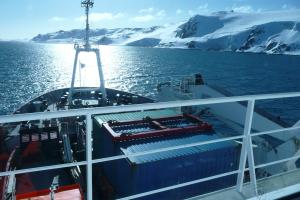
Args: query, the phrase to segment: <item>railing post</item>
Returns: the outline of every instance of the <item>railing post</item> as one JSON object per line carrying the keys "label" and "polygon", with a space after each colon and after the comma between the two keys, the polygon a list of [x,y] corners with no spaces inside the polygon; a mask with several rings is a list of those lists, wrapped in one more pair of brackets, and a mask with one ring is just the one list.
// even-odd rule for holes
{"label": "railing post", "polygon": [[86,117],[86,159],[87,163],[86,170],[86,175],[87,181],[86,179],[87,185],[86,183],[87,195],[87,200],[92,200],[93,198],[92,194],[93,194],[92,174],[92,121],[91,114],[87,114]]}
{"label": "railing post", "polygon": [[78,60],[78,58],[80,51],[79,49],[76,49],[76,52],[73,66],[73,70],[72,77],[71,86],[69,90],[68,103],[70,104],[72,101],[72,95],[74,88],[75,80],[76,76],[76,72]]}
{"label": "railing post", "polygon": [[242,193],[244,176],[246,164],[247,158],[250,172],[250,181],[252,188],[253,186],[254,194],[257,195],[257,186],[255,168],[254,158],[252,144],[251,129],[252,125],[255,102],[255,100],[253,99],[248,101],[246,116],[245,120],[244,135],[244,139],[243,139],[241,152],[239,166],[239,172],[237,180],[237,190]]}

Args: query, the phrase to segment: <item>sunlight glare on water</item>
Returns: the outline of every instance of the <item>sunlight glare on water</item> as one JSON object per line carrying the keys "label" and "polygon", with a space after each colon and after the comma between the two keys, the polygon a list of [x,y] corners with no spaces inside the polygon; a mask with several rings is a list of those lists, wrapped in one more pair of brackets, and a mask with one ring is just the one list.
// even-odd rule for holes
{"label": "sunlight glare on water", "polygon": [[92,52],[82,52],[79,56],[79,62],[77,66],[76,81],[75,87],[76,86],[86,87],[90,86],[93,87],[101,85],[99,84],[99,80],[98,73],[96,58],[95,54]]}
{"label": "sunlight glare on water", "polygon": [[[129,65],[133,65],[131,57],[123,50],[120,54],[120,50],[114,47],[106,46],[100,46],[100,54],[102,67],[107,87],[120,89],[128,91],[131,87],[135,85],[134,81],[127,81],[127,79],[133,79],[134,77],[127,68]],[[83,52],[79,54],[78,64],[76,70],[75,86],[88,87],[97,87],[100,85],[99,80],[99,73],[97,67],[97,63],[95,53],[91,52]],[[64,74],[59,76],[59,80],[57,80],[60,84],[58,85],[65,87],[69,87],[70,85],[73,68],[73,63],[75,55],[75,50],[72,45],[66,44],[60,44],[51,46],[50,50],[55,56],[54,60],[56,65],[55,70],[61,71],[56,74]],[[122,62],[127,59],[129,63]],[[121,66],[125,64],[127,66]]]}

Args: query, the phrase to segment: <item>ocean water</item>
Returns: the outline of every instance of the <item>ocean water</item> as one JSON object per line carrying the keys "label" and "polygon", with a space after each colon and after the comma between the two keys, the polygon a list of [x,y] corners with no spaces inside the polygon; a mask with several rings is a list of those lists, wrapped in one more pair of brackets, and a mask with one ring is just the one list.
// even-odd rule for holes
{"label": "ocean water", "polygon": [[[224,52],[204,52],[197,50],[140,48],[136,47],[104,46],[100,46],[102,64],[108,87],[123,90],[153,98],[156,94],[156,85],[159,81],[168,79],[168,77],[189,75],[200,72],[208,84],[220,86],[237,95],[300,91],[300,56],[273,55]],[[48,91],[59,88],[70,87],[74,52],[73,45],[59,44],[42,44],[15,42],[0,42],[0,114],[8,114],[31,99]],[[300,119],[300,98],[286,100],[258,102],[258,105],[292,123]],[[76,77],[76,86],[99,86],[96,65],[91,54],[83,54],[80,58],[80,62],[86,67],[80,68],[81,76]]]}

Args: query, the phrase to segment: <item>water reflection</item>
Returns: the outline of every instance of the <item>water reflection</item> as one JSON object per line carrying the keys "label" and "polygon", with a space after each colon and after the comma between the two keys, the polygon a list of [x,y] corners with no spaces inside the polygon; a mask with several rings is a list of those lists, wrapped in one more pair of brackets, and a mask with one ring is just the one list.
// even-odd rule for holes
{"label": "water reflection", "polygon": [[[133,66],[133,63],[124,63],[124,60],[132,60],[130,56],[125,53],[127,52],[114,47],[105,46],[101,46],[100,49],[101,61],[105,79],[107,82],[107,86],[111,88],[120,88],[123,84],[127,86],[121,89],[129,90],[130,86],[129,82],[123,83],[124,79],[133,79],[134,77],[132,73],[128,68],[129,65]],[[56,85],[62,87],[69,87],[72,73],[73,63],[75,52],[73,45],[64,44],[52,45],[51,52],[54,56],[53,60],[55,61],[54,66],[52,69],[54,71],[49,71],[49,74],[53,74],[56,79]],[[82,52],[79,56],[79,62],[77,66],[77,69],[75,86],[79,86],[86,87],[90,86],[95,87],[99,86],[99,78],[97,66],[96,57],[94,53]]]}

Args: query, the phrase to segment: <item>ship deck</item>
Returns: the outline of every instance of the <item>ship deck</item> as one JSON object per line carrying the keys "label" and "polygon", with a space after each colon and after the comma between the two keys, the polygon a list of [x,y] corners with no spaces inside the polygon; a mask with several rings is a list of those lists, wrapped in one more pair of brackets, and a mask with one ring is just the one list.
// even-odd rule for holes
{"label": "ship deck", "polygon": [[[15,114],[36,112],[53,111],[61,110],[76,109],[94,107],[111,106],[116,105],[139,104],[146,103],[150,103],[154,102],[152,99],[138,95],[127,92],[122,91],[108,88],[106,88],[107,96],[107,102],[103,102],[102,95],[99,88],[91,87],[82,87],[78,88],[75,88],[72,97],[73,101],[80,101],[80,104],[71,106],[67,105],[68,92],[69,94],[69,88],[57,89],[38,96],[35,98],[24,104],[19,108],[15,112]],[[38,104],[41,104],[45,102],[48,104],[42,109],[36,108]]]}
{"label": "ship deck", "polygon": [[[159,116],[165,115],[166,117],[182,112],[178,109],[171,109],[169,108],[193,106],[209,103],[223,103],[241,101],[246,100],[253,104],[248,104],[249,110],[246,114],[246,125],[250,122],[253,117],[253,108],[254,102],[258,99],[266,99],[271,98],[300,96],[298,93],[293,94],[270,95],[235,97],[231,97],[218,99],[198,100],[177,102],[159,103],[127,106],[83,109],[72,111],[48,113],[37,113],[26,115],[5,116],[1,118],[1,123],[8,123],[17,121],[47,119],[55,117],[75,117],[79,115],[85,115],[87,122],[87,141],[91,141],[86,146],[88,158],[86,164],[79,164],[87,166],[87,171],[92,173],[92,167],[98,164],[106,162],[108,158],[98,160],[93,158],[91,139],[92,135],[92,120],[99,119],[103,122],[111,120],[136,120],[150,116],[156,111]],[[251,162],[252,171],[249,171],[250,175],[256,176],[258,180],[251,180],[251,183],[257,183],[257,187],[254,187],[248,183],[229,188],[218,192],[208,194],[204,196],[199,196],[191,199],[216,199],[220,198],[233,199],[257,199],[262,197],[262,199],[272,199],[279,198],[299,192],[299,184],[300,174],[299,170],[281,173],[275,176],[268,175],[269,177],[262,179],[260,175],[255,173],[255,168],[261,168],[261,166],[269,166],[280,163],[284,163],[290,160],[294,160],[300,156],[294,158],[292,154],[288,158],[262,164]],[[287,129],[281,129],[264,132],[258,132],[251,133],[250,126],[245,126],[244,129],[245,136],[241,135],[237,137],[224,138],[211,141],[216,143],[228,140],[235,141],[239,139],[255,137],[272,133],[281,132]],[[196,183],[204,182],[208,179],[196,179],[198,180],[185,183],[163,187],[159,189],[133,195],[132,197],[144,197],[148,195],[154,195],[158,193],[190,185]],[[214,125],[214,129],[218,132],[218,129],[224,125],[217,121],[213,123],[209,120],[216,120],[209,113],[201,115],[204,120],[209,122]],[[93,174],[91,173],[87,176],[88,184],[87,191],[89,199],[92,199],[93,185]],[[12,175],[24,173],[20,168],[15,171],[1,174],[5,175]],[[245,150],[240,153],[246,158],[254,161],[253,155],[249,158]],[[235,191],[237,186],[243,186],[243,195]],[[246,147],[250,149],[256,148],[257,144],[249,143]],[[128,159],[135,154],[112,158],[115,160],[126,157]],[[231,174],[236,173],[244,173],[243,170],[244,169],[230,172]],[[206,143],[197,143],[192,145],[206,145]],[[166,150],[162,149],[154,151],[160,153]],[[217,176],[227,176],[229,172]],[[138,156],[149,154],[149,152],[145,152]],[[67,166],[79,166],[75,163]],[[293,131],[300,127],[292,127]],[[211,180],[216,178],[214,176],[210,176]],[[251,194],[257,190],[258,194]],[[247,144],[241,143],[240,147]],[[228,130],[229,135],[233,133]],[[178,146],[178,149],[183,147]],[[142,110],[149,110],[147,111],[141,111]],[[29,171],[27,169],[25,173]]]}

